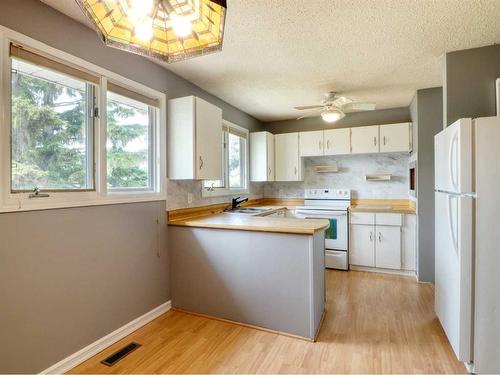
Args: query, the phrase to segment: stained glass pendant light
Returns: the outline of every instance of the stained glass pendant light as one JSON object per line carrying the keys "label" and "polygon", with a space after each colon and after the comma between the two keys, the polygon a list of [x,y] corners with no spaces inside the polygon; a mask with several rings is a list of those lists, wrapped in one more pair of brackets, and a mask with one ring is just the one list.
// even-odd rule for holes
{"label": "stained glass pendant light", "polygon": [[96,26],[106,45],[169,62],[179,61],[214,52],[220,51],[222,47],[226,10],[226,0],[76,0],[82,10]]}

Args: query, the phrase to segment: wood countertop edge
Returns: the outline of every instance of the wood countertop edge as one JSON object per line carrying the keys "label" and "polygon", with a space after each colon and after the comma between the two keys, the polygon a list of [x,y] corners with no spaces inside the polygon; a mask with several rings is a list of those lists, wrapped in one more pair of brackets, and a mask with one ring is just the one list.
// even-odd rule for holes
{"label": "wood countertop edge", "polygon": [[[235,222],[231,222],[231,216],[221,216],[219,221],[217,221],[217,215],[206,215],[197,217],[190,219],[171,220],[166,223],[170,226],[200,228],[223,229],[262,232],[300,234],[312,235],[318,232],[328,229],[329,225],[328,221],[321,219],[317,219],[316,222],[322,221],[326,222],[322,225],[312,225],[311,221],[307,219],[307,225],[303,225],[306,219],[280,218],[270,218],[263,216],[257,216],[239,217],[237,221],[235,216]],[[281,225],[281,221],[288,224]]]}
{"label": "wood countertop edge", "polygon": [[218,223],[198,221],[201,219],[197,217],[197,220],[192,222],[190,221],[185,221],[181,220],[168,222],[168,226],[182,227],[199,228],[216,229],[239,230],[243,231],[264,232],[272,233],[293,234],[313,235],[316,233],[326,230],[329,226],[329,224],[312,228],[291,227],[269,226],[259,226],[248,224],[233,223],[235,224],[222,222]]}
{"label": "wood countertop edge", "polygon": [[373,208],[369,207],[365,207],[359,208],[355,206],[350,206],[349,210],[350,212],[354,212],[379,213],[385,213],[406,214],[416,214],[416,210],[410,207],[394,207],[390,209],[373,207]]}

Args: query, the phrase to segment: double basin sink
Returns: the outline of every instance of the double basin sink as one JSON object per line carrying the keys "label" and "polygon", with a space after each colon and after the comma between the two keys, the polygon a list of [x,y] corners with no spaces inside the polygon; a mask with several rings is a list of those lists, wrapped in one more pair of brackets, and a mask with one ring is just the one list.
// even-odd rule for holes
{"label": "double basin sink", "polygon": [[236,214],[245,214],[254,215],[266,212],[266,211],[270,211],[273,209],[269,208],[248,207],[238,207],[234,209],[229,209],[225,211],[225,213]]}

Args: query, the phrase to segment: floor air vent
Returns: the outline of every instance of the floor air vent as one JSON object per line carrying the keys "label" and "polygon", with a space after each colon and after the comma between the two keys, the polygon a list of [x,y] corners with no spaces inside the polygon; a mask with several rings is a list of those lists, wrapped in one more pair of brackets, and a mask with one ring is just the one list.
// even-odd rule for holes
{"label": "floor air vent", "polygon": [[107,366],[112,366],[132,352],[141,346],[140,344],[136,343],[130,343],[110,356],[103,360],[101,363]]}

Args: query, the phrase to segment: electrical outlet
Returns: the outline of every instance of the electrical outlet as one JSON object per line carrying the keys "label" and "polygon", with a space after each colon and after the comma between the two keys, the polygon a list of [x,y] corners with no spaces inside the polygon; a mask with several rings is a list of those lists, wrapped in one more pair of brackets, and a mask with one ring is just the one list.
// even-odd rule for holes
{"label": "electrical outlet", "polygon": [[191,204],[193,201],[193,195],[192,193],[188,193],[187,196],[188,204]]}

